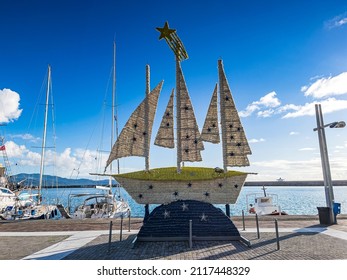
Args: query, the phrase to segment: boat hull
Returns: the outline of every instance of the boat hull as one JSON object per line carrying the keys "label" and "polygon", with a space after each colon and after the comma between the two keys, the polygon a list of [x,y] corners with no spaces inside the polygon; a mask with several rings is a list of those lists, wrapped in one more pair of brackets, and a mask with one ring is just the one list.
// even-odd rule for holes
{"label": "boat hull", "polygon": [[167,180],[148,180],[129,178],[125,178],[120,176],[114,175],[115,178],[118,182],[138,204],[167,204],[179,200],[194,200],[206,202],[213,204],[235,204],[248,174],[236,175],[238,176],[216,178],[205,180],[200,180],[196,181],[188,180],[173,181]]}

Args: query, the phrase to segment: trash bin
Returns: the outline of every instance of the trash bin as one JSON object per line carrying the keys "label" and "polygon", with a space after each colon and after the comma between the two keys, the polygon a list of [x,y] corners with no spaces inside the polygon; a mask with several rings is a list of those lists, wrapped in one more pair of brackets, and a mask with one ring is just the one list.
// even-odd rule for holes
{"label": "trash bin", "polygon": [[341,203],[334,203],[333,206],[333,212],[335,216],[336,216],[336,215],[341,213]]}
{"label": "trash bin", "polygon": [[335,225],[337,222],[337,215],[341,213],[341,203],[333,203],[333,207],[334,221]]}
{"label": "trash bin", "polygon": [[331,225],[332,223],[330,216],[330,207],[317,207],[318,211],[320,224],[325,225]]}

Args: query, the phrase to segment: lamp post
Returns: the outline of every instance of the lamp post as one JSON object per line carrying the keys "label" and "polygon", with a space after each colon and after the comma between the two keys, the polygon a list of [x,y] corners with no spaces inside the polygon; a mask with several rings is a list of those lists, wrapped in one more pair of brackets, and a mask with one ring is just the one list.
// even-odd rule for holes
{"label": "lamp post", "polygon": [[342,128],[346,126],[346,123],[343,121],[337,122],[333,122],[328,124],[324,124],[322,110],[320,104],[315,104],[316,117],[317,123],[317,128],[312,129],[315,131],[318,131],[318,135],[320,151],[322,166],[324,182],[326,200],[326,204],[330,209],[330,221],[336,224],[335,217],[333,212],[334,202],[334,197],[333,188],[330,169],[327,147],[325,133],[325,127],[336,128]]}

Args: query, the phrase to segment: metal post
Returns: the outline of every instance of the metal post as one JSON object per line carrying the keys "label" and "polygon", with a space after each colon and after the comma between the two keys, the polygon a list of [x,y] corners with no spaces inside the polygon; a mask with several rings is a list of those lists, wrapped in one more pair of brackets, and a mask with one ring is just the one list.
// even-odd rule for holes
{"label": "metal post", "polygon": [[317,125],[319,143],[321,158],[322,166],[324,181],[326,201],[326,205],[330,208],[330,222],[333,223],[335,219],[333,211],[334,199],[333,189],[329,162],[327,146],[326,141],[324,125],[323,116],[320,103],[315,105]]}
{"label": "metal post", "polygon": [[145,204],[145,209],[144,222],[146,222],[149,216],[149,205],[147,204]]}
{"label": "metal post", "polygon": [[128,216],[128,232],[132,231],[131,230],[131,212],[129,209],[128,212],[129,213]]}
{"label": "metal post", "polygon": [[279,236],[278,227],[278,223],[277,219],[275,219],[275,223],[276,237],[277,246],[277,250],[280,250]]}
{"label": "metal post", "polygon": [[192,248],[192,220],[189,220],[189,248]]}
{"label": "metal post", "polygon": [[225,205],[226,209],[226,214],[229,219],[230,217],[230,205],[228,204]]}
{"label": "metal post", "polygon": [[242,210],[242,217],[243,227],[243,231],[245,231],[245,219],[244,210]]}
{"label": "metal post", "polygon": [[256,221],[257,235],[258,239],[260,239],[259,224],[258,218],[258,214],[255,214]]}
{"label": "metal post", "polygon": [[179,74],[178,74],[180,70],[180,62],[178,58],[176,56],[176,124],[177,122],[176,128],[177,126],[176,132],[176,136],[177,146],[176,150],[177,154],[177,173],[180,174],[181,172],[182,153],[181,140],[181,86],[180,84],[181,82]]}
{"label": "metal post", "polygon": [[120,234],[120,241],[122,241],[122,237],[123,223],[123,213],[121,216],[121,221]]}
{"label": "metal post", "polygon": [[110,221],[109,232],[109,236],[108,249],[108,253],[110,253],[111,246],[112,232],[112,221]]}
{"label": "metal post", "polygon": [[145,170],[148,171],[149,171],[149,144],[150,140],[149,125],[149,121],[148,117],[149,113],[149,103],[150,85],[150,69],[149,65],[146,65],[146,89],[145,96],[146,94],[145,111],[145,130],[146,134],[144,138],[145,156]]}

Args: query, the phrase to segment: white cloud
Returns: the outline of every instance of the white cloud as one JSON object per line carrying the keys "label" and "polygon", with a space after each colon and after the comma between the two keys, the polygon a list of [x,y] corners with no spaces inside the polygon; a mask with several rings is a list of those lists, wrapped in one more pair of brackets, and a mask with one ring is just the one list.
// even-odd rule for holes
{"label": "white cloud", "polygon": [[333,18],[325,22],[325,28],[330,29],[337,28],[342,26],[346,24],[347,24],[347,12],[344,13]]}
{"label": "white cloud", "polygon": [[323,100],[319,102],[315,101],[301,106],[296,106],[294,112],[287,113],[287,114],[282,117],[283,118],[293,118],[305,116],[314,116],[315,114],[315,104],[321,104],[324,115],[325,114],[334,112],[347,109],[347,100],[338,100],[334,98],[328,98],[330,99]]}
{"label": "white cloud", "polygon": [[263,138],[259,138],[261,139],[251,139],[247,142],[251,143],[254,143],[265,142],[265,139]]}
{"label": "white cloud", "polygon": [[0,122],[3,123],[8,123],[18,119],[22,113],[22,109],[19,109],[19,104],[20,98],[19,94],[9,89],[4,88],[3,90],[0,90]]}
{"label": "white cloud", "polygon": [[305,147],[307,148],[302,148],[298,150],[300,151],[312,151],[317,150],[315,148]]}
{"label": "white cloud", "polygon": [[269,110],[259,111],[257,114],[258,117],[262,117],[264,118],[272,116],[275,112],[275,110],[271,109],[267,109]]}
{"label": "white cloud", "polygon": [[[270,116],[273,112],[273,110],[267,108],[273,108],[277,107],[281,104],[280,100],[276,97],[276,92],[272,91],[259,99],[258,101],[255,101],[248,105],[244,111],[239,112],[240,117],[247,117],[251,115],[256,111],[259,111],[257,116],[266,117]],[[261,110],[263,109],[268,109],[266,110]]]}
{"label": "white cloud", "polygon": [[25,134],[19,134],[11,135],[12,138],[18,138],[32,142],[36,142],[40,140],[40,138],[39,137],[35,137],[32,135],[27,133]]}
{"label": "white cloud", "polygon": [[298,132],[293,131],[288,134],[292,136],[295,135],[299,135],[299,132]]}
{"label": "white cloud", "polygon": [[19,145],[12,141],[6,141],[5,146],[8,157],[20,157],[27,153],[28,151],[25,145]]}
{"label": "white cloud", "polygon": [[[251,165],[253,171],[259,174],[249,179],[254,181],[269,180],[275,180],[280,177],[284,178],[286,180],[323,180],[322,168],[321,164],[321,160],[319,156],[306,160],[288,160],[284,159],[278,160],[271,160],[252,162]],[[334,155],[329,158],[332,177],[334,180],[345,179],[345,177],[347,166],[347,162],[343,156]]]}
{"label": "white cloud", "polygon": [[[103,169],[106,162],[106,153],[96,157],[97,151],[77,149],[73,151],[71,148],[67,148],[60,153],[50,149],[46,149],[45,164],[45,174],[55,175],[67,178],[70,178],[73,174],[75,178],[85,178],[90,177],[89,173],[98,172],[103,172]],[[40,169],[41,157],[40,151],[31,151],[24,145],[19,145],[12,141],[7,141],[5,145],[8,157],[13,167],[13,173],[39,173]]]}
{"label": "white cloud", "polygon": [[315,98],[323,98],[331,96],[347,94],[347,72],[345,72],[333,77],[324,77],[317,80],[312,84],[310,85],[303,86],[301,89],[302,92],[304,92],[305,96],[311,96]]}

